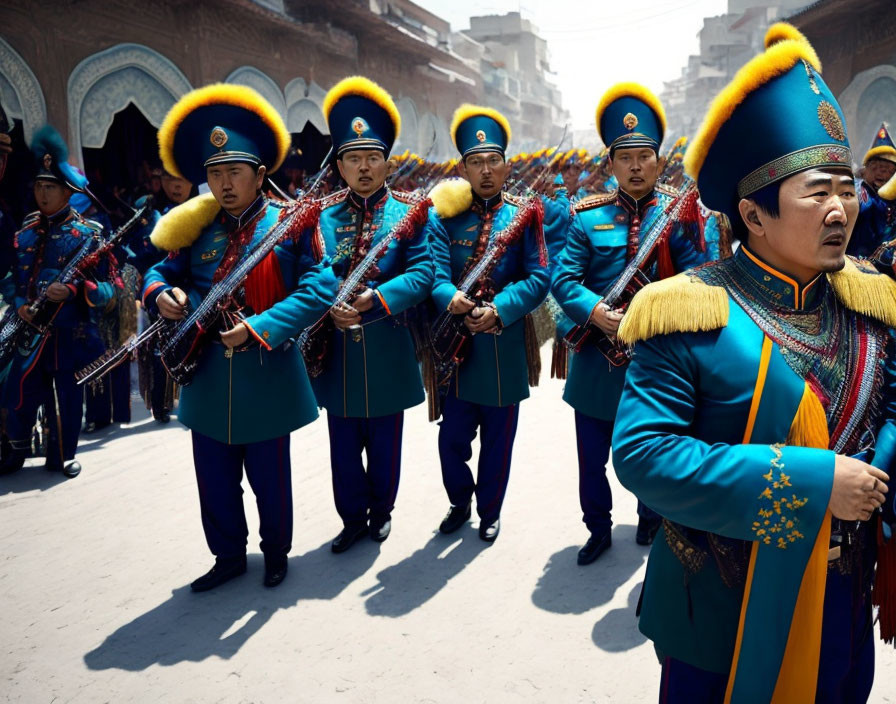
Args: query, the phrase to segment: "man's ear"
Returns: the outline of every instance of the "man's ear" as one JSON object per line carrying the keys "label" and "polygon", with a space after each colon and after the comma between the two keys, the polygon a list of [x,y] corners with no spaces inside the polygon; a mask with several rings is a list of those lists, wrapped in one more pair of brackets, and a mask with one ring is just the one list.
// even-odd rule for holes
{"label": "man's ear", "polygon": [[467,172],[464,159],[460,159],[456,165],[457,173],[463,178],[467,180]]}
{"label": "man's ear", "polygon": [[763,221],[764,214],[753,200],[746,199],[741,199],[738,205],[738,209],[741,217],[747,229],[752,236],[765,237],[765,227]]}
{"label": "man's ear", "polygon": [[658,173],[662,173],[666,166],[667,160],[665,156],[659,156],[658,154],[657,161],[657,165]]}
{"label": "man's ear", "polygon": [[263,165],[259,165],[257,173],[257,188],[260,189],[264,181],[264,177],[266,173],[266,167]]}

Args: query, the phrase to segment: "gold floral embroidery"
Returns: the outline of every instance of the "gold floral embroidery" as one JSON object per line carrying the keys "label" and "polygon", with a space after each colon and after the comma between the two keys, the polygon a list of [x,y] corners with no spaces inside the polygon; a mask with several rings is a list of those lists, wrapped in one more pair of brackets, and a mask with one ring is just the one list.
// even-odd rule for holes
{"label": "gold floral embroidery", "polygon": [[775,544],[779,549],[786,549],[789,544],[805,537],[799,530],[799,518],[793,514],[808,503],[808,498],[799,498],[792,491],[788,497],[786,490],[792,487],[791,477],[784,472],[785,465],[782,461],[782,444],[778,443],[770,446],[774,454],[768,472],[761,477],[769,483],[758,496],[761,502],[758,512],[759,520],[753,522],[752,529],[757,541],[767,545]]}
{"label": "gold floral embroidery", "polygon": [[846,141],[846,136],[842,121],[836,109],[830,102],[824,100],[819,103],[817,110],[819,121],[831,137],[839,141]]}

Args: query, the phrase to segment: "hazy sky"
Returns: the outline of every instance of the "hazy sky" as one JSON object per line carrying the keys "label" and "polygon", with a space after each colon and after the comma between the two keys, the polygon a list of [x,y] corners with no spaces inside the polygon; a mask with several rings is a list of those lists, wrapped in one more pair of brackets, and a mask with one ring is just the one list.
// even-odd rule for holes
{"label": "hazy sky", "polygon": [[594,112],[602,92],[617,81],[631,80],[643,83],[659,94],[664,82],[678,77],[690,54],[697,54],[699,47],[697,37],[703,18],[725,14],[727,7],[727,0],[593,0],[547,0],[519,2],[508,0],[414,0],[420,5],[449,21],[454,31],[469,28],[469,16],[520,11],[524,18],[531,20],[548,43],[551,67],[555,74],[551,78],[562,90],[564,104],[571,114],[573,129],[594,127]]}

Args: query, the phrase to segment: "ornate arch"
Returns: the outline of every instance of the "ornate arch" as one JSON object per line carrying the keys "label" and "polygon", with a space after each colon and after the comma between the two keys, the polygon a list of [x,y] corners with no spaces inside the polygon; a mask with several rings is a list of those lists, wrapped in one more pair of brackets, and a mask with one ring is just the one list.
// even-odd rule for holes
{"label": "ornate arch", "polygon": [[306,122],[311,122],[318,131],[325,135],[329,134],[329,129],[321,110],[326,91],[313,81],[309,84],[302,78],[295,78],[286,85],[284,92],[287,109],[287,127],[290,132],[301,132]]}
{"label": "ornate arch", "polygon": [[40,84],[32,71],[20,54],[0,36],[0,99],[9,117],[22,120],[25,140],[30,143],[33,132],[47,120],[46,104]]}
{"label": "ornate arch", "polygon": [[863,94],[870,85],[881,78],[886,78],[896,81],[896,66],[887,64],[874,67],[858,73],[837,98],[846,119],[846,124],[854,160],[860,162],[871,141],[872,133],[866,135],[858,133],[860,123],[859,104]]}
{"label": "ornate arch", "polygon": [[81,147],[101,148],[116,113],[132,102],[154,126],[158,127],[167,112],[176,100],[191,89],[190,83],[176,65],[153,49],[140,44],[122,43],[82,60],[71,73],[68,83],[69,134],[71,151],[75,159],[82,163]]}
{"label": "ornate arch", "polygon": [[243,85],[256,89],[278,112],[286,120],[286,103],[281,90],[276,82],[265,73],[254,67],[246,65],[236,69],[225,79],[226,83]]}

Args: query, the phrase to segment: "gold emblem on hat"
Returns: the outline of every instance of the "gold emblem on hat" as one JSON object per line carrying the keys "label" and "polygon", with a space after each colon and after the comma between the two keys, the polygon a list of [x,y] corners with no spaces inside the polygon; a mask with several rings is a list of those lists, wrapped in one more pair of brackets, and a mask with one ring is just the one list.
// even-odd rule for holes
{"label": "gold emblem on hat", "polygon": [[839,141],[846,141],[846,136],[843,124],[835,107],[829,101],[821,101],[817,109],[819,121],[831,137]]}
{"label": "gold emblem on hat", "polygon": [[886,138],[886,132],[884,128],[881,128],[878,134],[878,136],[881,140],[882,139]]}
{"label": "gold emblem on hat", "polygon": [[484,143],[486,140],[486,135],[484,131],[480,129],[480,130],[477,131],[475,136],[480,143]]}
{"label": "gold emblem on hat", "polygon": [[367,124],[362,118],[356,117],[352,123],[352,128],[355,133],[360,136],[365,132],[367,128]]}
{"label": "gold emblem on hat", "polygon": [[228,142],[228,134],[220,127],[215,127],[211,133],[210,140],[211,144],[217,148],[221,148]]}
{"label": "gold emblem on hat", "polygon": [[637,126],[639,122],[637,116],[629,112],[624,116],[623,121],[624,126],[629,130],[633,130]]}
{"label": "gold emblem on hat", "polygon": [[50,170],[52,163],[52,157],[49,153],[45,153],[43,157],[43,169]]}

